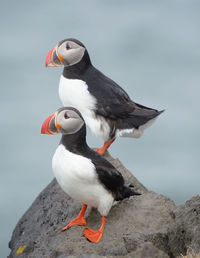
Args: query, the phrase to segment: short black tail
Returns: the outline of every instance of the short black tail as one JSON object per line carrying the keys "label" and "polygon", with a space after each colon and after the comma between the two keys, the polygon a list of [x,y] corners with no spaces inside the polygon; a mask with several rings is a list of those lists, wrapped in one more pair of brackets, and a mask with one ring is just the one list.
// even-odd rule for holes
{"label": "short black tail", "polygon": [[153,109],[143,106],[139,104],[136,104],[136,106],[134,110],[127,118],[119,120],[116,125],[118,129],[125,129],[134,128],[138,129],[141,126],[145,124],[149,121],[155,118],[165,111],[163,110],[159,111],[155,109]]}
{"label": "short black tail", "polygon": [[116,196],[115,200],[118,201],[122,200],[126,198],[130,198],[128,197],[136,195],[141,195],[141,193],[135,191],[129,187],[124,185],[123,187],[117,196]]}

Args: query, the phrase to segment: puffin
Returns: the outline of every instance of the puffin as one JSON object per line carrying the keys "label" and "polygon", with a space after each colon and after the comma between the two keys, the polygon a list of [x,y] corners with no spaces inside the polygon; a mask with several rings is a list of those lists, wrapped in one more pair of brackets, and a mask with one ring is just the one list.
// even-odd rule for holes
{"label": "puffin", "polygon": [[81,202],[82,206],[81,210],[78,216],[74,219],[61,230],[64,231],[74,225],[85,226],[86,222],[84,215],[88,205],[96,208],[102,217],[102,222],[100,228],[96,231],[89,228],[84,229],[83,234],[88,240],[94,243],[98,243],[101,239],[108,214],[114,202],[119,201],[134,195],[139,195],[141,194],[135,191],[130,183],[126,182],[121,174],[113,165],[92,149],[90,149],[86,142],[86,127],[84,119],[79,111],[72,107],[64,107],[59,109],[45,120],[41,128],[41,133],[44,134],[54,135],[60,133],[62,134],[60,143],[56,150],[52,160],[52,168],[56,179],[61,188],[65,192],[71,197]]}
{"label": "puffin", "polygon": [[104,153],[117,137],[129,137],[138,138],[143,134],[144,130],[154,122],[157,116],[161,114],[164,110],[160,111],[142,105],[134,102],[124,90],[115,82],[106,76],[92,65],[87,49],[78,39],[69,38],[61,41],[47,54],[45,63],[47,67],[57,67],[64,66],[63,72],[60,78],[59,87],[59,96],[64,107],[65,106],[71,106],[79,110],[84,119],[86,124],[96,136],[104,140],[104,146],[95,150],[102,156]]}

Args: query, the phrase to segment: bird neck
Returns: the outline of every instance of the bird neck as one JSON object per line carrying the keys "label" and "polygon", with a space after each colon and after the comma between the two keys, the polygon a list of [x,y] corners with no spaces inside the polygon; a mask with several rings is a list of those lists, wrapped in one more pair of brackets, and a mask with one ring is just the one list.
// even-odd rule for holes
{"label": "bird neck", "polygon": [[72,79],[81,79],[82,77],[91,65],[91,63],[90,58],[87,51],[85,51],[84,55],[81,61],[78,63],[74,65],[70,66],[65,66],[63,71],[63,75],[65,78]]}
{"label": "bird neck", "polygon": [[84,153],[84,152],[88,147],[88,146],[86,142],[86,129],[85,124],[79,131],[74,134],[69,134],[67,135],[63,134],[61,139],[60,144],[64,145],[67,150],[74,153],[79,154]]}

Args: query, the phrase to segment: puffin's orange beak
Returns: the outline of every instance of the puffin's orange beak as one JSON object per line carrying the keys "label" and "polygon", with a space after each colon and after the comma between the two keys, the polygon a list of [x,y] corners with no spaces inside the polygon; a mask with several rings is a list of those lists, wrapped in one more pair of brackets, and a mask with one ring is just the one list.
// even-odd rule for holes
{"label": "puffin's orange beak", "polygon": [[50,131],[50,124],[51,120],[55,117],[55,114],[53,114],[47,118],[44,122],[41,128],[41,133],[44,134],[48,134],[53,135],[54,133]]}
{"label": "puffin's orange beak", "polygon": [[52,61],[52,57],[53,53],[55,50],[55,48],[54,48],[50,51],[49,52],[46,57],[45,63],[46,67],[51,66],[53,66]]}
{"label": "puffin's orange beak", "polygon": [[57,45],[52,49],[50,50],[46,57],[45,64],[46,67],[58,67],[62,65],[60,61],[64,60],[63,59],[58,57],[57,54],[56,49],[57,51]]}

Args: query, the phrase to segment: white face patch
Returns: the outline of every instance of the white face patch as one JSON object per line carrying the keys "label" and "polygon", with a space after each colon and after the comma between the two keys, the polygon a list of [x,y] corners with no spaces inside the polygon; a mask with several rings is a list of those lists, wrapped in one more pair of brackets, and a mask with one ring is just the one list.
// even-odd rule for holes
{"label": "white face patch", "polygon": [[64,58],[64,60],[62,60],[62,62],[64,65],[65,66],[70,66],[75,64],[79,62],[80,62],[83,57],[85,52],[85,48],[72,41],[64,41],[57,49],[57,53],[58,57]]}
{"label": "white face patch", "polygon": [[56,123],[58,123],[61,127],[62,130],[60,131],[64,134],[73,134],[79,131],[84,124],[84,122],[80,116],[74,111],[72,110],[65,109],[61,111],[58,111],[58,114],[56,118]]}

